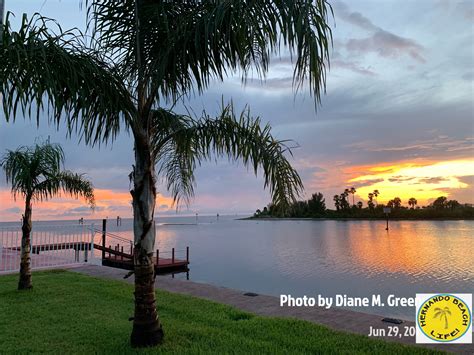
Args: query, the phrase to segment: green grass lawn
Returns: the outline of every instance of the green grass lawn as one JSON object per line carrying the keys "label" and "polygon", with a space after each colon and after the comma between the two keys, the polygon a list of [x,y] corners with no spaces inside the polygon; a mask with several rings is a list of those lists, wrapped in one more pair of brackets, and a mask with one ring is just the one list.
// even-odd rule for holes
{"label": "green grass lawn", "polygon": [[[0,353],[38,352],[59,353],[132,353],[136,351],[129,347],[129,337],[132,323],[127,320],[133,313],[132,286],[122,282],[98,279],[66,271],[34,272],[33,277],[34,290],[17,292],[17,275],[0,276]],[[403,353],[410,354],[433,353],[425,349],[405,346],[369,339],[365,337],[332,331],[325,327],[298,320],[262,317],[243,312],[228,306],[192,297],[157,291],[159,312],[165,331],[165,343],[160,347],[135,352],[172,353],[292,353]]]}

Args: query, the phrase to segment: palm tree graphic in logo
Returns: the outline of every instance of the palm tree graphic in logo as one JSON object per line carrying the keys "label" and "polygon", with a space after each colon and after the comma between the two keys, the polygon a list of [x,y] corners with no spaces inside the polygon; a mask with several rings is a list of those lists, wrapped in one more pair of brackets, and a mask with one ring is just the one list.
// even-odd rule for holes
{"label": "palm tree graphic in logo", "polygon": [[436,308],[435,309],[435,313],[433,318],[435,319],[439,317],[440,321],[444,318],[445,324],[444,328],[447,329],[448,327],[448,315],[451,315],[451,313],[448,307],[445,307],[442,309],[438,307]]}

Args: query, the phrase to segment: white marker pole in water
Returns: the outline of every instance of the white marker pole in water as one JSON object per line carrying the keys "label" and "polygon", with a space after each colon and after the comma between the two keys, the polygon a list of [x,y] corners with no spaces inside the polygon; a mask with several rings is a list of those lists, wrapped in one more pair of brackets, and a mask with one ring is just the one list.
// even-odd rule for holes
{"label": "white marker pole in water", "polygon": [[389,208],[384,207],[383,210],[384,214],[385,212],[386,218],[386,229],[388,232],[389,228],[389,215],[391,212],[391,208],[387,207]]}

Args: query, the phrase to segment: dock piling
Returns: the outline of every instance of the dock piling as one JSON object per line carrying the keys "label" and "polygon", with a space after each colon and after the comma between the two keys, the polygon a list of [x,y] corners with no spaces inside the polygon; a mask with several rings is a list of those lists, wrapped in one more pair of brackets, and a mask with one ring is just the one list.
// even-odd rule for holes
{"label": "dock piling", "polygon": [[[106,259],[105,258],[105,254],[106,240],[106,227],[107,221],[108,220],[104,219],[102,221],[102,248],[103,246],[102,255],[102,260]],[[110,258],[110,253],[109,256]]]}

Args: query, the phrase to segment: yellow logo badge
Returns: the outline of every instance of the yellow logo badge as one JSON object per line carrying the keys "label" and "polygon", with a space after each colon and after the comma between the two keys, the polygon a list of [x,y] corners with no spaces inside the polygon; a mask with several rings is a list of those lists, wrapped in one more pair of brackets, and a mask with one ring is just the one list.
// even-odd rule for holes
{"label": "yellow logo badge", "polygon": [[472,294],[417,294],[417,335],[416,339],[418,343],[434,343],[438,342],[445,343],[472,343],[472,316],[471,312],[472,304]]}

